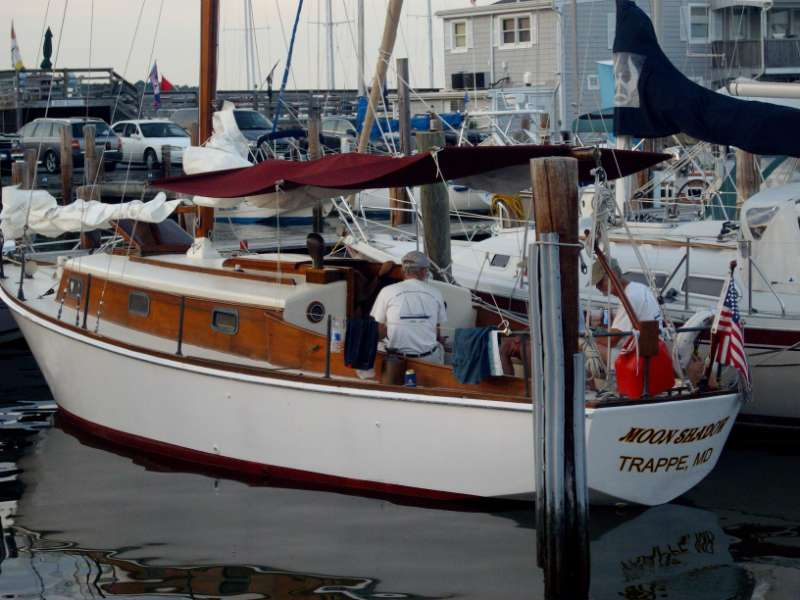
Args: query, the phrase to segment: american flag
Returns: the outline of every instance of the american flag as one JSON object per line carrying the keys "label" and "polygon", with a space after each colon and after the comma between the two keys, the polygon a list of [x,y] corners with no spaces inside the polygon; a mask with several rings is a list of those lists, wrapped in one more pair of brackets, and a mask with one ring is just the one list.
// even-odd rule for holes
{"label": "american flag", "polygon": [[717,335],[717,350],[716,360],[719,364],[732,366],[740,372],[748,387],[750,383],[750,372],[744,346],[744,334],[738,307],[738,294],[732,277],[728,279],[727,289],[719,307],[711,333]]}

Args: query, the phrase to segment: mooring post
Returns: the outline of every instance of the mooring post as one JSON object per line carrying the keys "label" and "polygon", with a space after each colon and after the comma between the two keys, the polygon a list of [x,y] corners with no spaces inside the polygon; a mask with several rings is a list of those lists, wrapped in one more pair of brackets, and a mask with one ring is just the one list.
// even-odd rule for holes
{"label": "mooring post", "polygon": [[85,145],[84,172],[85,183],[88,185],[98,185],[102,183],[103,177],[103,168],[102,151],[98,152],[96,144],[96,129],[94,125],[85,125],[83,129]]}
{"label": "mooring post", "polygon": [[580,247],[578,237],[578,161],[573,158],[558,157],[531,160],[534,217],[536,224],[537,244],[533,244],[531,255],[539,254],[538,268],[531,266],[529,272],[538,274],[538,280],[531,279],[531,296],[538,295],[530,310],[540,310],[539,314],[531,313],[532,333],[532,374],[541,373],[542,382],[533,381],[534,402],[540,406],[533,413],[544,421],[535,425],[536,440],[537,484],[543,481],[544,491],[537,494],[537,538],[544,547],[537,550],[545,575],[545,593],[548,600],[580,600],[588,598],[589,578],[588,515],[585,469],[586,455],[585,447],[582,357],[578,351],[578,276]]}
{"label": "mooring post", "polygon": [[161,151],[162,153],[162,159],[161,163],[162,173],[162,177],[165,178],[171,177],[172,169],[171,145],[162,145]]}
{"label": "mooring post", "polygon": [[38,153],[36,149],[28,149],[24,151],[24,166],[22,188],[24,189],[31,190],[35,189],[37,181],[37,171],[38,161],[37,159]]}
{"label": "mooring post", "polygon": [[[396,62],[397,80],[397,107],[399,122],[400,153],[405,156],[411,155],[410,109],[408,81],[409,77],[408,58],[398,58]],[[407,212],[409,208],[408,195],[405,187],[389,188],[390,221],[392,226],[411,223],[411,213]]]}
{"label": "mooring post", "polygon": [[70,203],[72,198],[73,156],[72,151],[72,143],[73,139],[71,126],[68,125],[61,128],[60,135],[60,174],[62,193],[61,204],[65,205]]}
{"label": "mooring post", "polygon": [[[321,117],[319,108],[313,98],[309,101],[308,114],[308,156],[309,160],[315,160],[321,158],[322,155],[320,143]],[[313,207],[312,226],[313,233],[321,233],[323,229],[323,208],[321,199],[317,201]]]}
{"label": "mooring post", "polygon": [[[420,205],[423,227],[426,253],[430,259],[438,268],[433,270],[434,279],[448,281],[451,269],[450,223],[448,190],[446,184],[442,181],[437,183],[420,186]],[[445,144],[443,132],[439,129],[426,132],[418,132],[416,136],[417,146],[420,152],[430,151],[435,152],[443,148]]]}
{"label": "mooring post", "polygon": [[11,168],[11,185],[15,185],[21,187],[24,181],[25,166],[24,162],[19,160],[12,163]]}

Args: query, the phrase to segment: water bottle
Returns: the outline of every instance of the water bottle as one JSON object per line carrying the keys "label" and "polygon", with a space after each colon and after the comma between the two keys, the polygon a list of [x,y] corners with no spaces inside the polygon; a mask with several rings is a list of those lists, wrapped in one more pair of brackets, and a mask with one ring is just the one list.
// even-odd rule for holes
{"label": "water bottle", "polygon": [[330,351],[333,353],[338,353],[343,351],[342,336],[342,330],[341,325],[338,319],[333,319],[332,323],[331,332],[331,344]]}

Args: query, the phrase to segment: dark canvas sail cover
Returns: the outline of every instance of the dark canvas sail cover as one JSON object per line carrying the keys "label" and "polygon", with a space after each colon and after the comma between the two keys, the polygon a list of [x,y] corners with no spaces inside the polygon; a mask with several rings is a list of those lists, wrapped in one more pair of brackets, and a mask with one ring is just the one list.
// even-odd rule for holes
{"label": "dark canvas sail cover", "polygon": [[640,137],[662,137],[682,132],[703,141],[734,146],[755,154],[800,156],[800,110],[763,102],[741,100],[711,91],[689,80],[673,66],[659,47],[653,26],[647,15],[630,0],[617,0],[616,33],[613,48],[615,82],[614,113],[614,129],[616,134]]}

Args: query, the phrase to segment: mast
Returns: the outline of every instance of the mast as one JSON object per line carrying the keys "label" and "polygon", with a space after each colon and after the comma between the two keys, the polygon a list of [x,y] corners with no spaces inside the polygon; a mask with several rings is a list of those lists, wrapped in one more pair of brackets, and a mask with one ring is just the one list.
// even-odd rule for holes
{"label": "mast", "polygon": [[[217,78],[217,55],[219,11],[219,0],[201,0],[201,36],[200,59],[198,134],[198,143],[202,144],[209,138],[212,132],[212,117],[214,108]],[[196,229],[196,238],[208,238],[213,227],[214,209],[209,207],[197,207],[198,223]]]}
{"label": "mast", "polygon": [[357,151],[363,153],[367,147],[375,116],[376,110],[380,100],[388,66],[394,47],[400,15],[402,10],[403,0],[390,0],[388,4],[383,35],[376,65],[375,73],[370,91],[368,106],[360,134]]}
{"label": "mast", "polygon": [[332,9],[332,0],[326,0],[326,22],[325,20],[326,32],[327,62],[327,85],[329,90],[335,89],[335,75],[334,52],[334,44],[333,29],[334,27]]}
{"label": "mast", "polygon": [[433,37],[433,24],[431,0],[427,0],[427,17],[428,39],[429,67],[429,86],[432,90],[434,87],[434,60]]}
{"label": "mast", "polygon": [[357,7],[357,54],[357,63],[358,75],[357,88],[359,97],[366,95],[364,59],[365,61],[365,41],[364,4],[364,0],[358,0]]}

